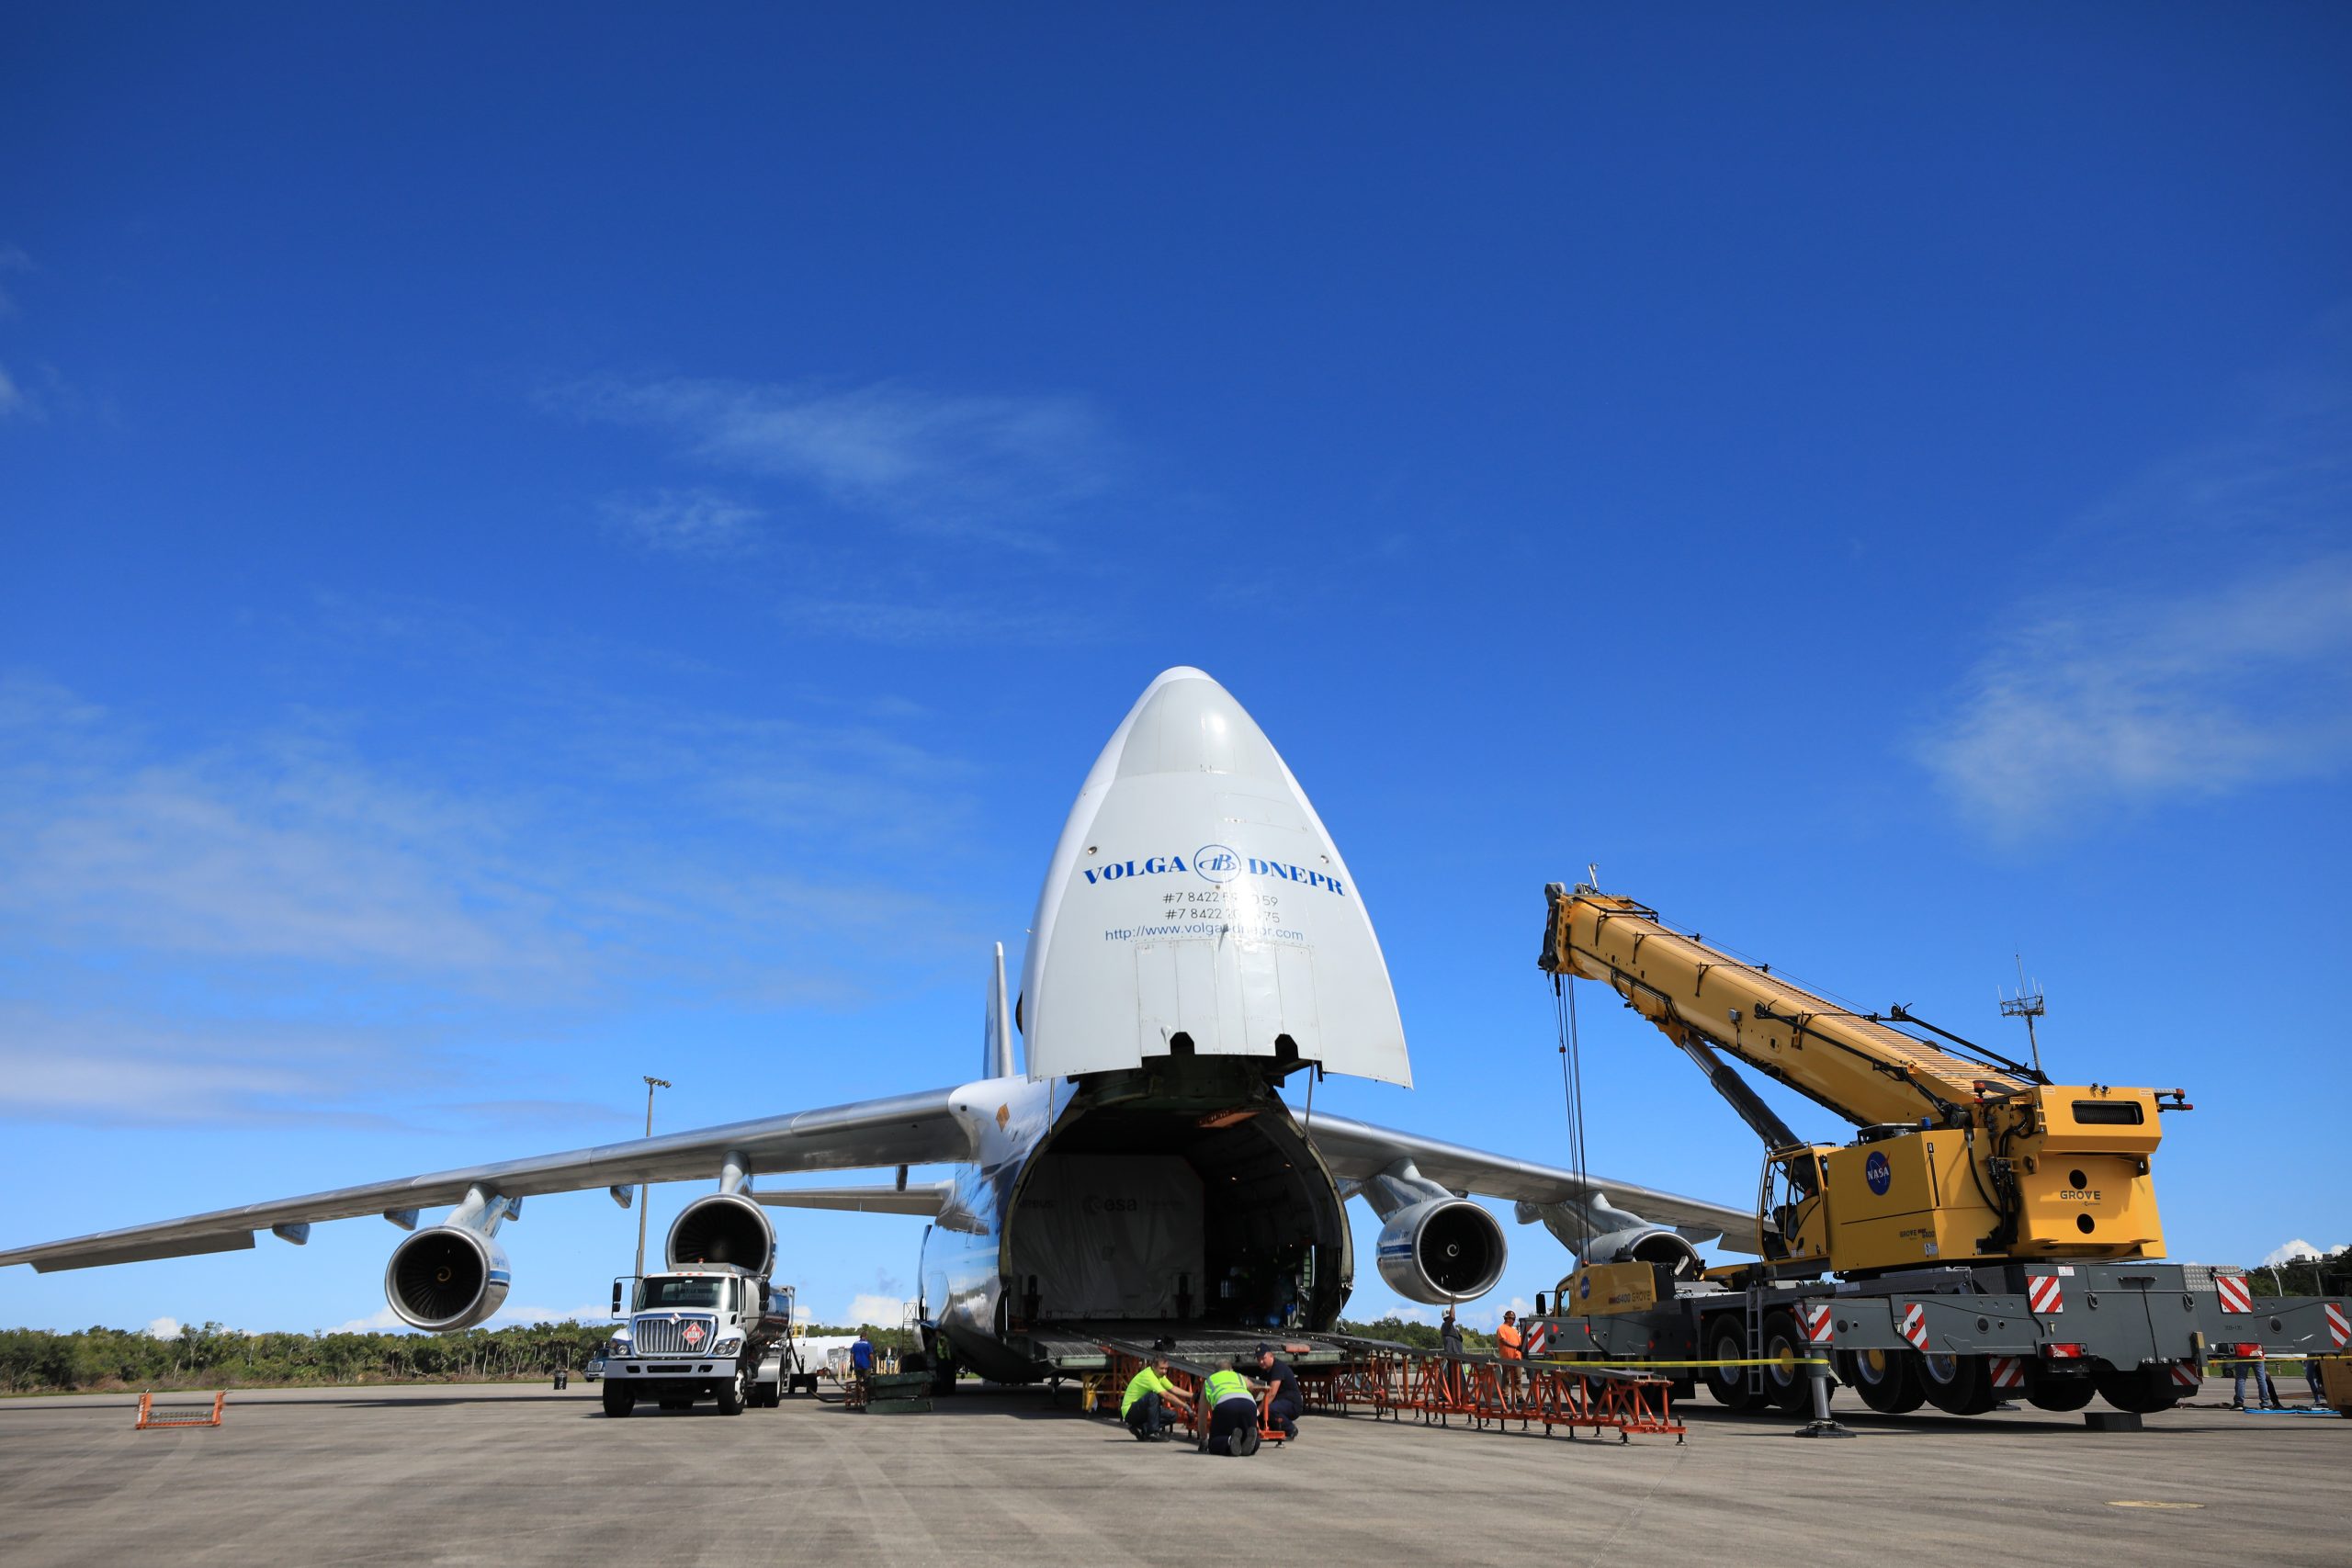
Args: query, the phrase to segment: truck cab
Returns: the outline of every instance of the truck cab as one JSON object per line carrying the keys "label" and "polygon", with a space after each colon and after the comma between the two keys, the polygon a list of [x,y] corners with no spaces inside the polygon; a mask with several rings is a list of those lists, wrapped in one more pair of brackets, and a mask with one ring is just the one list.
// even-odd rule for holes
{"label": "truck cab", "polygon": [[792,1336],[793,1292],[736,1265],[709,1264],[614,1281],[613,1312],[627,1320],[616,1330],[604,1366],[603,1404],[607,1416],[627,1416],[639,1399],[651,1400],[663,1409],[684,1409],[704,1400],[715,1402],[720,1415],[737,1415],[749,1406],[775,1406],[795,1369]]}

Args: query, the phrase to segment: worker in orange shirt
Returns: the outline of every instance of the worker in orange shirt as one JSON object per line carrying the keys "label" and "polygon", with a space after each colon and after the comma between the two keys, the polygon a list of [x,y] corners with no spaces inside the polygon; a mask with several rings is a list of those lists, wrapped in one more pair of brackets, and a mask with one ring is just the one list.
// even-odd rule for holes
{"label": "worker in orange shirt", "polygon": [[1523,1338],[1516,1322],[1515,1311],[1506,1310],[1496,1336],[1498,1355],[1502,1363],[1499,1381],[1506,1403],[1514,1402],[1518,1393],[1521,1371]]}

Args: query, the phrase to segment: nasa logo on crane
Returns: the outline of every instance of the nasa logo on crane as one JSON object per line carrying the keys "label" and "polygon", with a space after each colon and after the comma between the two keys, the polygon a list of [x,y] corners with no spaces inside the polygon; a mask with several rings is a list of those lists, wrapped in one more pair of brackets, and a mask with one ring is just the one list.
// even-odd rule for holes
{"label": "nasa logo on crane", "polygon": [[1874,1195],[1884,1196],[1891,1186],[1892,1173],[1890,1162],[1883,1152],[1874,1151],[1867,1158],[1864,1169],[1866,1181]]}

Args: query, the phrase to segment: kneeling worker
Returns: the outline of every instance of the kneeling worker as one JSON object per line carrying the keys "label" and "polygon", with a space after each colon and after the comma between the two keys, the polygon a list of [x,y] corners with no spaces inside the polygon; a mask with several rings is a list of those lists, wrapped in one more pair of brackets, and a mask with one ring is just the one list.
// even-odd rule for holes
{"label": "kneeling worker", "polygon": [[1266,1406],[1268,1423],[1289,1438],[1295,1438],[1297,1435],[1296,1420],[1303,1409],[1303,1396],[1295,1371],[1288,1363],[1278,1359],[1271,1344],[1261,1342],[1258,1346],[1258,1378],[1272,1391]]}
{"label": "kneeling worker", "polygon": [[1126,1385],[1121,1405],[1121,1417],[1138,1440],[1156,1440],[1163,1437],[1179,1414],[1187,1410],[1188,1403],[1169,1378],[1170,1363],[1166,1354],[1155,1354],[1148,1365],[1140,1370]]}
{"label": "kneeling worker", "polygon": [[1262,1390],[1236,1371],[1227,1367],[1211,1374],[1203,1385],[1202,1399],[1211,1413],[1206,1445],[1209,1452],[1244,1458],[1257,1451],[1259,1442],[1257,1395]]}

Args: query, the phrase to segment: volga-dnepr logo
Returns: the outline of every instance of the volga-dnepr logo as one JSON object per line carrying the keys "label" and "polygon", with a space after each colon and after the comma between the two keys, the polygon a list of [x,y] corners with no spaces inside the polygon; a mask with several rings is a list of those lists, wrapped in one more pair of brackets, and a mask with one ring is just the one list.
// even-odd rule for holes
{"label": "volga-dnepr logo", "polygon": [[1340,878],[1302,866],[1253,855],[1245,857],[1224,844],[1201,845],[1190,864],[1181,853],[1115,860],[1078,869],[1088,885],[1192,871],[1212,884],[1224,884],[1243,875],[1277,878],[1345,897],[1347,889]]}
{"label": "volga-dnepr logo", "polygon": [[1204,879],[1214,884],[1224,884],[1240,874],[1242,864],[1241,857],[1230,848],[1218,844],[1205,844],[1196,851],[1193,864],[1194,871]]}

